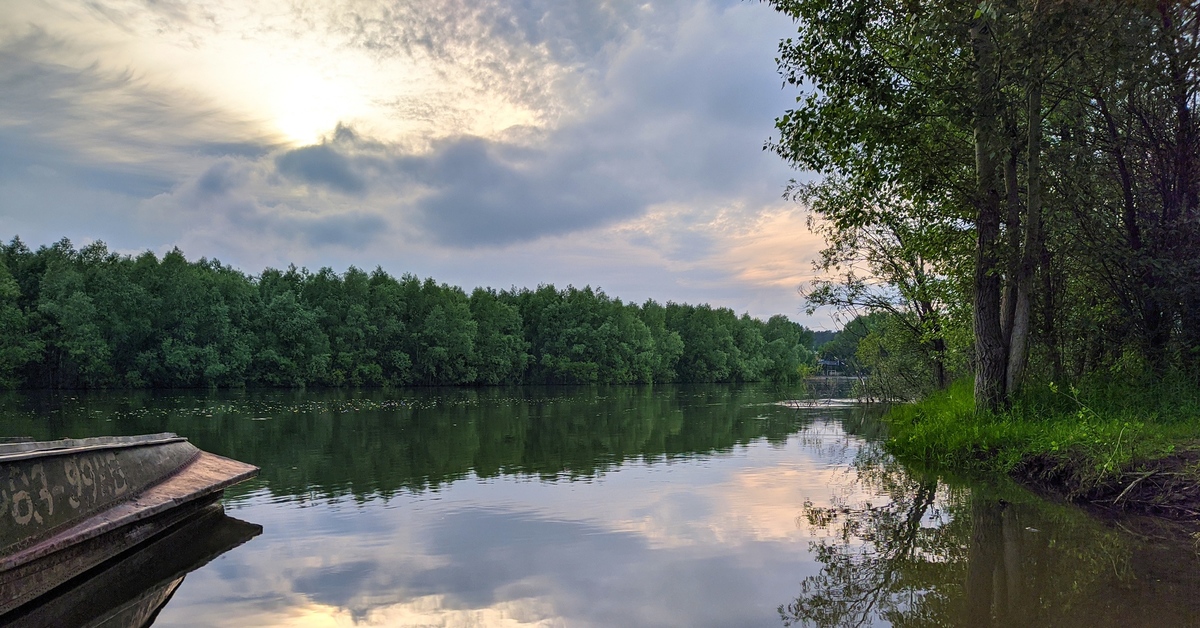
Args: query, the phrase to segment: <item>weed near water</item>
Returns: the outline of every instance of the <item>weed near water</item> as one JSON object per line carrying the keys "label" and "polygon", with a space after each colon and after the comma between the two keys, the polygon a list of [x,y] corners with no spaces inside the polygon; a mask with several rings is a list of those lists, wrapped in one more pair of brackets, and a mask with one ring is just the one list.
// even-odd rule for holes
{"label": "weed near water", "polygon": [[1076,495],[1092,492],[1120,477],[1200,442],[1200,389],[1185,378],[1172,376],[1151,381],[1123,379],[1091,379],[1074,386],[1033,385],[1006,411],[998,413],[976,413],[971,381],[962,381],[919,402],[894,408],[886,416],[892,430],[887,448],[898,457],[933,467],[969,472],[1003,473],[1060,484],[1066,493]]}

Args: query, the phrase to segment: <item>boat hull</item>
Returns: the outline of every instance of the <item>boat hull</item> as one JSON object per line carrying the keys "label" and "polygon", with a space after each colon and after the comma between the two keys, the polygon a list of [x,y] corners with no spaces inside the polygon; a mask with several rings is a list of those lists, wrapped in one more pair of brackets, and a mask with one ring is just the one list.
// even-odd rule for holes
{"label": "boat hull", "polygon": [[257,475],[257,467],[204,452],[171,433],[142,437],[0,445],[0,543],[0,614],[13,610],[82,573],[146,541],[215,502],[226,487]]}
{"label": "boat hull", "polygon": [[0,555],[11,554],[51,536],[62,530],[118,503],[125,501],[176,473],[199,454],[199,450],[184,439],[170,433],[147,437],[68,440],[6,446],[8,451],[0,451]]}

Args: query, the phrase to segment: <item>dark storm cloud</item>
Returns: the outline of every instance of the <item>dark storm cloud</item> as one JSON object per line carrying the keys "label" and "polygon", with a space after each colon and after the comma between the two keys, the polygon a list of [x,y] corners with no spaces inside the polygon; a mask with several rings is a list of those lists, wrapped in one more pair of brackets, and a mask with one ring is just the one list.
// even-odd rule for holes
{"label": "dark storm cloud", "polygon": [[264,173],[269,169],[260,161],[226,157],[217,161],[199,176],[150,202],[149,210],[159,215],[185,212],[207,216],[207,224],[245,241],[264,242],[270,238],[297,241],[311,247],[334,246],[355,248],[365,246],[390,231],[388,221],[372,210],[310,207],[296,199],[274,196],[270,184],[264,184]]}
{"label": "dark storm cloud", "polygon": [[399,167],[432,191],[416,203],[418,222],[440,242],[460,246],[503,244],[582,229],[633,215],[643,208],[646,199],[639,198],[628,182],[607,177],[596,164],[581,160],[578,155],[559,155],[545,151],[529,152],[475,138],[462,138],[440,144],[430,155],[399,160]]}
{"label": "dark storm cloud", "polygon": [[321,184],[345,193],[355,195],[361,194],[367,188],[364,179],[353,171],[350,161],[329,144],[322,144],[302,148],[286,152],[276,157],[276,166],[281,173],[305,182]]}

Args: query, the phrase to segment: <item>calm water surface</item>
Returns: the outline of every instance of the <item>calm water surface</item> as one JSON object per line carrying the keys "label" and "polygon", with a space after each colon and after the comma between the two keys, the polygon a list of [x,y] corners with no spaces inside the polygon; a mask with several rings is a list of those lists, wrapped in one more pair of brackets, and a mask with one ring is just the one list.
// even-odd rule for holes
{"label": "calm water surface", "polygon": [[1143,538],[1011,487],[968,483],[914,473],[882,453],[876,409],[850,404],[792,407],[799,391],[710,386],[635,388],[564,388],[350,392],[119,393],[0,396],[0,434],[49,438],[173,431],[187,436],[202,449],[259,465],[261,476],[226,493],[227,514],[262,527],[264,532],[188,574],[155,620],[154,626],[919,626],[948,625],[1061,626],[1200,625],[1200,565],[1192,545]]}

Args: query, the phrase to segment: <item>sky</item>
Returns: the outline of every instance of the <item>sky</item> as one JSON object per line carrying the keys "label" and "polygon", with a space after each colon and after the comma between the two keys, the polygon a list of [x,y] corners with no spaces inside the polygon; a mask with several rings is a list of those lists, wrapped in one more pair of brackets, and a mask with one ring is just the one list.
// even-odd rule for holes
{"label": "sky", "polygon": [[369,1],[349,0],[0,0],[0,237],[38,246],[69,237],[77,247],[99,239],[121,254],[180,249],[191,259],[211,257],[255,275],[265,267],[381,268],[395,275],[409,273],[464,287],[594,286],[626,301],[709,303],[764,318],[781,313],[817,329],[836,327],[827,314],[806,315],[798,288],[811,277],[820,239],[807,229],[805,208],[782,197],[789,180],[803,176],[761,147],[797,94],[784,88],[775,66],[776,47],[795,26],[764,3],[730,0],[507,0]]}

